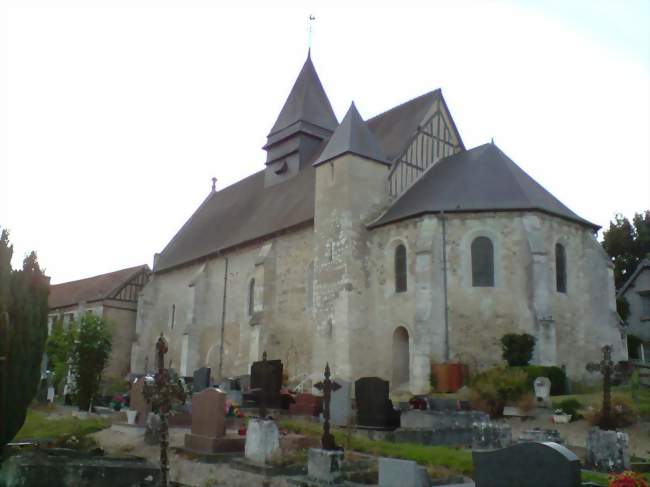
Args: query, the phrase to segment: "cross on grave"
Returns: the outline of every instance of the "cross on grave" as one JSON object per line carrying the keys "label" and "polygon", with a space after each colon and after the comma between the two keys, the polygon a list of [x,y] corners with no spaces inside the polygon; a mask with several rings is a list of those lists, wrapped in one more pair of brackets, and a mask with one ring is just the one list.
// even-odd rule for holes
{"label": "cross on grave", "polygon": [[145,378],[145,382],[143,388],[143,393],[145,400],[151,404],[153,411],[157,411],[160,416],[160,451],[161,487],[167,487],[168,483],[168,474],[169,470],[167,450],[169,445],[168,424],[168,416],[171,410],[172,403],[177,402],[184,403],[185,399],[185,393],[183,387],[178,378],[172,379],[169,369],[164,369],[164,359],[168,349],[167,344],[161,332],[161,334],[156,344],[156,366],[157,370],[152,383],[151,379]]}
{"label": "cross on grave", "polygon": [[614,363],[611,358],[612,349],[611,345],[607,345],[602,348],[603,358],[599,363],[590,363],[586,365],[586,370],[592,372],[600,372],[603,376],[603,392],[602,417],[599,426],[602,429],[607,430],[614,429],[611,417],[611,381],[613,373],[620,370],[620,366]]}
{"label": "cross on grave", "polygon": [[323,416],[324,420],[323,427],[323,432],[321,444],[323,450],[340,450],[341,448],[337,446],[334,438],[330,431],[330,410],[331,392],[338,390],[341,386],[337,383],[330,380],[330,372],[329,363],[326,363],[325,371],[324,374],[325,380],[314,385],[319,390],[323,391]]}

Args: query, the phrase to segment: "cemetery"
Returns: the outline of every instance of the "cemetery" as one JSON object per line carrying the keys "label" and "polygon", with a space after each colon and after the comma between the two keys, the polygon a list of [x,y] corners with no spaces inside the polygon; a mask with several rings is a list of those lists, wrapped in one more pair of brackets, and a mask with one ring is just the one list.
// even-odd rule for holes
{"label": "cemetery", "polygon": [[[46,400],[30,409],[26,425],[6,451],[1,473],[5,485],[113,485],[116,477],[127,485],[201,486],[272,485],[320,486],[325,485],[399,487],[443,485],[470,487],[549,486],[564,487],[618,485],[613,475],[650,476],[648,425],[646,406],[650,393],[618,377],[614,386],[616,368],[604,347],[602,362],[585,365],[603,375],[603,379],[583,393],[552,395],[553,381],[542,376],[530,381],[521,370],[505,368],[460,381],[455,391],[438,392],[434,386],[428,394],[410,397],[390,393],[390,382],[378,377],[364,377],[352,383],[332,376],[327,363],[321,379],[311,384],[311,392],[296,391],[283,382],[281,360],[264,357],[252,365],[250,376],[227,378],[216,384],[210,368],[198,368],[192,376],[182,381],[173,369],[165,367],[166,342],[160,337],[155,367],[148,375],[131,379],[128,408],[97,406],[92,413]],[[493,396],[479,392],[494,385],[496,376],[511,381]],[[566,384],[554,390],[566,393]]]}

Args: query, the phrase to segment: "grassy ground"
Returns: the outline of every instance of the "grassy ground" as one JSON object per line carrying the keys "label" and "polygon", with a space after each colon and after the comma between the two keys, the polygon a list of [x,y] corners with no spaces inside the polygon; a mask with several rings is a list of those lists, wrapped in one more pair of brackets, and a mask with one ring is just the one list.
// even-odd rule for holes
{"label": "grassy ground", "polygon": [[[338,444],[342,446],[348,451],[354,451],[373,455],[405,459],[415,461],[419,464],[425,466],[430,474],[435,478],[453,474],[471,476],[473,472],[472,456],[470,451],[465,449],[441,446],[431,446],[415,444],[373,440],[351,434],[351,430],[344,430],[333,427],[332,431]],[[319,437],[322,433],[322,428],[320,424],[291,420],[280,421],[280,426],[285,429],[310,436]],[[590,471],[582,471],[582,482],[590,481],[604,486],[608,486],[608,475]]]}
{"label": "grassy ground", "polygon": [[79,419],[71,416],[49,417],[46,411],[40,410],[29,409],[27,413],[27,417],[23,426],[16,436],[13,442],[22,441],[28,439],[51,439],[54,445],[64,445],[68,447],[73,447],[82,448],[90,446],[87,435],[101,430],[110,426],[110,422],[106,419],[97,417],[91,417],[84,419]]}
{"label": "grassy ground", "polygon": [[[646,387],[642,387],[639,391],[639,396],[637,401],[635,402],[629,386],[616,386],[612,390],[613,397],[621,397],[636,405],[640,416],[645,419],[650,418],[650,388]],[[602,403],[602,390],[595,390],[595,391],[578,394],[574,394],[559,396],[552,396],[551,399],[554,403],[567,399],[576,399],[586,406],[592,406],[598,409]]]}

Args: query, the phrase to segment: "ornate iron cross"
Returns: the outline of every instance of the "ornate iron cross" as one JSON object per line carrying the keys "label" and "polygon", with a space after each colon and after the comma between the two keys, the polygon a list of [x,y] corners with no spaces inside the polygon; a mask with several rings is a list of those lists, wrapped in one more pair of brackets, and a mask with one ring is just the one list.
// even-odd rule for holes
{"label": "ornate iron cross", "polygon": [[341,386],[337,383],[330,380],[330,372],[329,363],[326,363],[325,371],[324,374],[325,380],[314,385],[319,390],[323,391],[323,416],[324,420],[323,427],[323,433],[321,441],[322,450],[340,450],[341,448],[337,446],[334,438],[330,431],[330,404],[332,391],[338,390]]}
{"label": "ornate iron cross", "polygon": [[619,368],[611,359],[612,345],[607,345],[602,348],[603,358],[599,363],[590,363],[586,365],[586,370],[592,372],[600,372],[603,376],[603,392],[602,417],[599,425],[601,429],[609,430],[610,429],[615,429],[611,417],[611,382],[613,373],[619,370]]}
{"label": "ornate iron cross", "polygon": [[146,401],[150,403],[152,407],[152,411],[157,411],[160,416],[160,433],[161,435],[160,446],[161,487],[167,487],[169,467],[167,451],[169,446],[168,419],[173,402],[185,403],[185,394],[184,389],[178,378],[172,378],[169,369],[164,369],[164,359],[169,347],[166,342],[161,332],[161,334],[156,344],[156,366],[157,370],[152,385],[151,381],[146,379],[143,388],[143,395]]}

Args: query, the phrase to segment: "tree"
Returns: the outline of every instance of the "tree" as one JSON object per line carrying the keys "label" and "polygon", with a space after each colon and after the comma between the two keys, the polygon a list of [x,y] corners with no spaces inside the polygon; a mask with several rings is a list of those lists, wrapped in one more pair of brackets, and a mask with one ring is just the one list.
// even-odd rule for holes
{"label": "tree", "polygon": [[24,259],[22,269],[14,270],[10,267],[13,250],[9,240],[9,233],[3,229],[0,233],[0,355],[6,355],[4,361],[0,363],[1,380],[0,389],[0,449],[12,439],[24,423],[27,408],[36,393],[40,377],[40,370],[47,330],[49,280],[41,271],[36,254],[32,252]]}
{"label": "tree", "polygon": [[614,263],[614,274],[616,289],[620,288],[634,271],[641,260],[650,254],[650,209],[643,212],[635,214],[631,222],[624,216],[617,214],[608,229],[604,232],[602,245]]}
{"label": "tree", "polygon": [[92,401],[99,391],[103,371],[108,361],[111,349],[111,338],[108,323],[97,315],[85,313],[78,322],[71,325],[69,333],[73,334],[73,342],[70,357],[70,367],[73,380],[73,393],[77,404],[80,410],[88,410],[91,406]]}
{"label": "tree", "polygon": [[506,334],[501,338],[502,350],[502,357],[507,361],[509,366],[526,366],[532,358],[536,338],[527,333],[519,334],[509,333],[511,334]]}
{"label": "tree", "polygon": [[53,386],[58,389],[67,375],[69,367],[72,350],[75,338],[75,331],[73,327],[68,330],[64,329],[62,321],[58,320],[54,325],[51,333],[47,340],[46,348],[48,359],[48,368],[53,372],[52,381]]}

